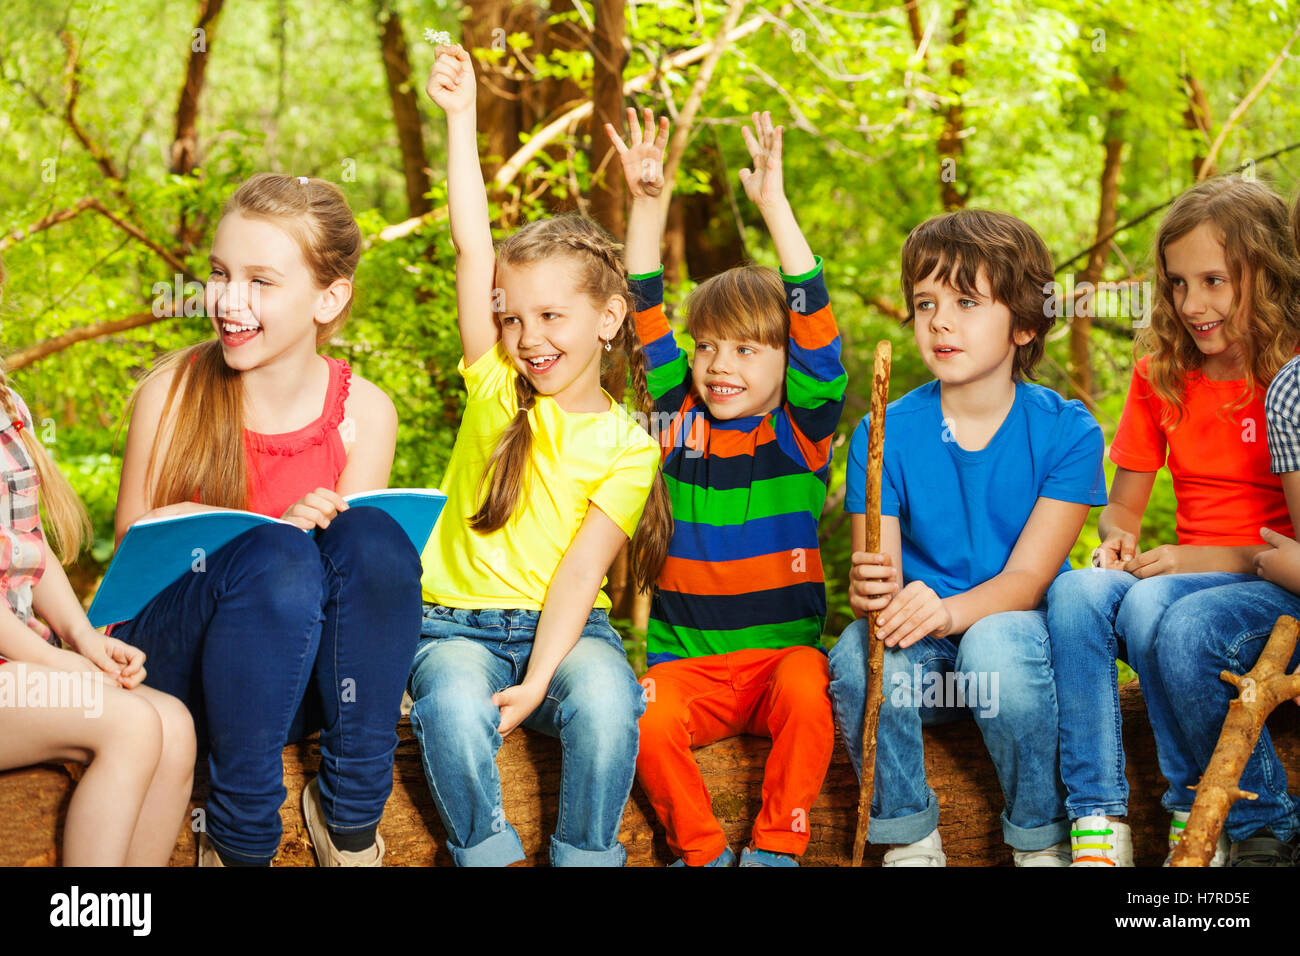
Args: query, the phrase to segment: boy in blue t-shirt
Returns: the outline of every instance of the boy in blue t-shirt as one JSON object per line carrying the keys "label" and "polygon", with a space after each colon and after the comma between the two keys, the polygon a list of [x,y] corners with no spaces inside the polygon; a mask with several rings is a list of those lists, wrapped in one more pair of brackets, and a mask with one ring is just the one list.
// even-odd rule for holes
{"label": "boy in blue t-shirt", "polygon": [[[1055,576],[1069,568],[1068,556],[1092,506],[1106,504],[1101,429],[1082,403],[1023,380],[1032,374],[1054,320],[1051,259],[1041,238],[1021,220],[997,212],[963,210],[929,220],[912,230],[902,249],[902,283],[917,347],[935,379],[890,404],[886,416],[881,504],[881,553],[865,553],[865,478],[868,420],[861,421],[850,444],[845,507],[852,517],[851,604],[859,618],[879,609],[877,637],[885,641],[883,687],[869,833],[870,842],[896,845],[884,857],[884,866],[943,866],[938,802],[925,777],[921,726],[973,714],[994,762],[1004,794],[1003,831],[1018,866],[1068,866],[1071,861],[1068,820],[1058,766],[1058,720],[1044,597]],[[846,630],[830,654],[832,702],[856,772],[860,773],[866,670],[867,621],[859,619]]]}

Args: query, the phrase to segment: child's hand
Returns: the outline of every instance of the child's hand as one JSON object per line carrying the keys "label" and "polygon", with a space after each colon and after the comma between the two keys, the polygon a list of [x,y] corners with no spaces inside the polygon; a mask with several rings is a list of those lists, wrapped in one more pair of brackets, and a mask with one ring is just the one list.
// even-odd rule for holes
{"label": "child's hand", "polygon": [[900,588],[897,569],[893,567],[892,556],[886,553],[853,552],[850,576],[850,605],[856,616],[863,617],[869,612],[883,610],[890,602],[891,598]]}
{"label": "child's hand", "polygon": [[426,85],[426,93],[447,114],[459,113],[474,108],[476,96],[476,88],[471,57],[460,44],[448,46],[439,46],[434,49],[436,58]]}
{"label": "child's hand", "polygon": [[747,196],[757,205],[761,207],[781,202],[785,199],[782,168],[782,145],[783,127],[773,128],[770,113],[766,111],[761,114],[755,112],[752,117],[757,134],[757,139],[748,126],[742,127],[744,138],[754,163],[754,170],[741,169],[739,175]]}
{"label": "child's hand", "polygon": [[143,683],[147,675],[144,663],[146,656],[142,650],[113,637],[107,637],[104,642],[104,651],[106,659],[95,661],[108,676],[116,675],[120,686],[126,689],[132,689]]}
{"label": "child's hand", "polygon": [[1300,593],[1300,542],[1265,527],[1259,532],[1264,541],[1271,546],[1268,550],[1261,552],[1254,557],[1256,572],[1260,577],[1295,593]]}
{"label": "child's hand", "polygon": [[1093,553],[1092,560],[1093,566],[1105,569],[1122,569],[1139,554],[1136,536],[1129,532],[1119,531],[1111,534]]}
{"label": "child's hand", "polygon": [[493,695],[491,703],[499,708],[502,717],[497,732],[504,738],[540,706],[546,695],[546,686],[539,687],[525,683],[509,687]]}
{"label": "child's hand", "polygon": [[660,196],[665,186],[663,163],[669,130],[669,119],[665,116],[659,118],[657,133],[652,109],[643,108],[645,125],[644,133],[638,123],[635,110],[629,107],[627,111],[628,125],[632,144],[629,149],[612,124],[605,124],[605,130],[619,154],[632,199],[656,198]]}
{"label": "child's hand", "polygon": [[1187,549],[1195,546],[1161,545],[1145,552],[1137,552],[1132,559],[1124,564],[1123,569],[1142,579],[1164,574],[1183,573],[1197,569],[1189,565],[1189,559],[1194,559],[1195,554]]}
{"label": "child's hand", "polygon": [[910,583],[893,597],[888,607],[877,618],[876,637],[885,641],[887,647],[906,648],[926,636],[945,637],[951,632],[953,622],[947,607],[934,591],[920,580]]}
{"label": "child's hand", "polygon": [[339,512],[348,510],[348,503],[332,489],[319,487],[314,491],[309,493],[285,511],[281,518],[306,531],[310,531],[314,527],[327,528],[332,520]]}

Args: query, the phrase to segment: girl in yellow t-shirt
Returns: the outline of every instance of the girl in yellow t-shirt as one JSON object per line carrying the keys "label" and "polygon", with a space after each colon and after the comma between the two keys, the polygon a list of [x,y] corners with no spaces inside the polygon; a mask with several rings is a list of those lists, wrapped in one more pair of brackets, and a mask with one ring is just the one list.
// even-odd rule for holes
{"label": "girl in yellow t-shirt", "polygon": [[606,570],[648,511],[632,550],[636,569],[660,562],[672,529],[666,492],[657,476],[659,452],[654,440],[601,388],[602,358],[616,347],[627,350],[638,397],[647,402],[644,365],[632,322],[624,322],[630,300],[618,246],[596,223],[574,215],[532,223],[504,242],[494,256],[476,143],[474,74],[469,56],[460,46],[439,47],[426,91],[447,116],[449,212],[457,262],[457,307],[468,401],[443,484],[449,503],[423,556],[424,621],[410,680],[412,726],[421,745],[424,769],[457,865],[506,865],[525,858],[518,835],[505,819],[495,758],[503,737],[521,724],[561,738],[564,765],[558,824],[549,849],[553,865],[623,865],[627,856],[616,838],[634,774],[643,696],[607,614],[611,602],[601,590]]}

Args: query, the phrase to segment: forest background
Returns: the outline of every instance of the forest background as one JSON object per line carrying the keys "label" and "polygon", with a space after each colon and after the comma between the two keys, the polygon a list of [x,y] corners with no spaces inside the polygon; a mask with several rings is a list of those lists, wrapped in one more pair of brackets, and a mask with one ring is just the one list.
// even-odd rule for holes
{"label": "forest background", "polygon": [[[898,281],[899,248],[912,226],[949,208],[988,207],[1024,217],[1048,242],[1061,286],[1061,312],[1038,381],[1090,406],[1110,441],[1127,391],[1137,331],[1152,297],[1151,241],[1163,210],[1181,191],[1209,175],[1233,174],[1268,182],[1290,200],[1300,181],[1300,13],[1288,0],[1116,0],[1102,4],[1064,0],[834,0],[475,0],[4,0],[0,14],[0,250],[11,274],[0,309],[0,349],[47,445],[90,509],[97,536],[71,575],[87,601],[111,555],[125,403],[133,384],[159,355],[212,334],[200,312],[208,252],[221,204],[247,175],[265,170],[327,178],[343,188],[367,237],[352,318],[327,349],[392,395],[401,419],[393,486],[430,486],[441,481],[463,407],[454,306],[454,257],[445,217],[445,123],[422,92],[440,30],[476,53],[481,154],[498,236],[534,218],[578,208],[622,237],[626,194],[602,124],[623,128],[625,106],[648,107],[674,121],[667,169],[674,188],[664,252],[670,309],[696,283],[743,261],[777,264],[760,218],[739,187],[737,171],[750,163],[739,128],[756,109],[784,125],[786,191],[825,273],[844,344],[849,387],[820,534],[829,601],[828,642],[851,620],[846,591],[850,539],[842,507],[847,440],[868,408],[873,344],[894,342],[893,399],[929,379],[912,343]],[[642,666],[645,601],[634,596],[621,561],[609,585],[634,663]],[[1175,540],[1173,493],[1163,472],[1143,524],[1142,547]],[[1096,544],[1096,508],[1071,557],[1081,567]]]}

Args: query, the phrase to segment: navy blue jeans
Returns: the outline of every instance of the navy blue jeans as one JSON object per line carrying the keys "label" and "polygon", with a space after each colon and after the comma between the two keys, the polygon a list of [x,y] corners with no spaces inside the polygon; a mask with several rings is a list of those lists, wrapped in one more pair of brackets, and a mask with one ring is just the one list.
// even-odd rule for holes
{"label": "navy blue jeans", "polygon": [[421,614],[420,559],[400,525],[379,509],[359,507],[342,512],[315,538],[292,526],[267,524],[247,532],[205,558],[198,568],[159,593],[134,620],[118,625],[112,634],[146,651],[147,684],[184,700],[194,715],[199,736],[209,749],[210,789],[205,826],[210,841],[229,857],[252,864],[269,863],[278,849],[281,833],[280,807],[284,801],[282,747],[319,728],[321,750],[320,793],[327,824],[337,831],[366,829],[378,823],[392,786],[392,770],[402,693],[419,634]]}

